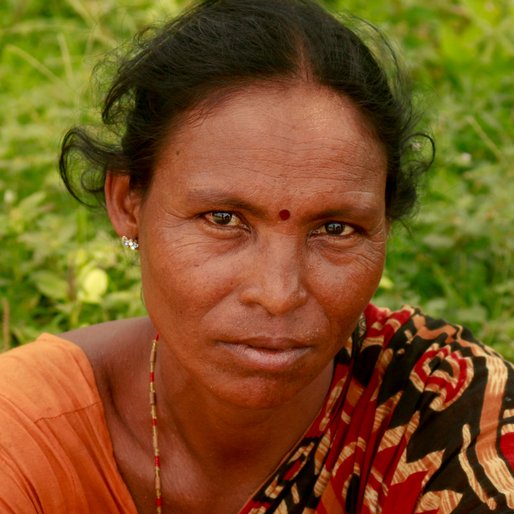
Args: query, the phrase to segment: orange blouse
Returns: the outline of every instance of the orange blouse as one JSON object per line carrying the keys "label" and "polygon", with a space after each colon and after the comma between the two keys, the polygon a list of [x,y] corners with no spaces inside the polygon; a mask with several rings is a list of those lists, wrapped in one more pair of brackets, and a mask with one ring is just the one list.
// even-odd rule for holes
{"label": "orange blouse", "polygon": [[0,392],[0,512],[4,514],[60,513],[75,514],[95,513],[110,514],[137,514],[132,498],[117,468],[101,401],[89,361],[81,349],[72,343],[45,333],[35,342],[10,351],[0,359],[0,377],[3,385]]}

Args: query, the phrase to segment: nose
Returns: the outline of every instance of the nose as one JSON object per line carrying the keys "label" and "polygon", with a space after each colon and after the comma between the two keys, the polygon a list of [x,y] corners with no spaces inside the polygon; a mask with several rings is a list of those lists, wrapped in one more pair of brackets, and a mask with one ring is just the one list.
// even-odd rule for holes
{"label": "nose", "polygon": [[260,305],[270,314],[275,316],[284,315],[297,309],[306,303],[308,296],[308,292],[304,283],[304,276],[305,272],[302,253],[296,241],[280,234],[276,234],[273,241],[269,240],[263,242],[258,246],[245,271],[246,276],[240,294],[240,298],[243,303],[249,305]]}

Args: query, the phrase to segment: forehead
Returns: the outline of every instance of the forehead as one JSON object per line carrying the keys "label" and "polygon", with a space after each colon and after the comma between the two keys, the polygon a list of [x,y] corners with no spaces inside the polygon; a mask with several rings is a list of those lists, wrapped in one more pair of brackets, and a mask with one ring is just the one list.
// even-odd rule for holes
{"label": "forehead", "polygon": [[349,100],[324,87],[308,84],[299,84],[291,87],[254,86],[224,97],[217,103],[213,102],[190,113],[189,117],[165,142],[155,168],[156,178],[172,182],[176,194],[182,190],[220,184],[227,189],[236,190],[256,185],[255,196],[259,193],[283,197],[287,191],[312,192],[313,183],[324,184],[321,189],[328,192],[335,186],[351,189],[365,185],[369,189],[382,191],[385,186],[386,154],[371,125],[361,111]]}

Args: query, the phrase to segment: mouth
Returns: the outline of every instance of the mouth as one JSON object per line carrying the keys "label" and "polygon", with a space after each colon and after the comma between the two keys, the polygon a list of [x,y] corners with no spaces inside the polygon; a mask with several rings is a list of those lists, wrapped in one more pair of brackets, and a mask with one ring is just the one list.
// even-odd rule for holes
{"label": "mouth", "polygon": [[261,371],[276,372],[288,370],[311,351],[312,347],[294,340],[288,339],[264,338],[257,338],[253,339],[245,339],[241,341],[220,341],[219,344],[232,355],[234,359],[246,367]]}

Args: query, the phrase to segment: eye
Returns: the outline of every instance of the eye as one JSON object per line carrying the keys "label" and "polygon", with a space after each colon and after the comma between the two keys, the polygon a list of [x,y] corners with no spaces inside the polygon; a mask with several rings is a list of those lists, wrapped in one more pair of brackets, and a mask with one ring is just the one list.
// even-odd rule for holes
{"label": "eye", "polygon": [[317,235],[342,236],[348,236],[355,232],[355,229],[351,226],[342,222],[336,221],[331,221],[326,223],[317,229],[314,230],[312,234]]}
{"label": "eye", "polygon": [[227,226],[234,227],[238,226],[242,224],[240,219],[233,213],[226,211],[213,211],[205,214],[204,216],[206,220],[215,225],[222,226]]}

